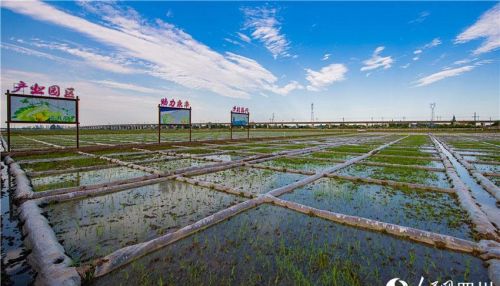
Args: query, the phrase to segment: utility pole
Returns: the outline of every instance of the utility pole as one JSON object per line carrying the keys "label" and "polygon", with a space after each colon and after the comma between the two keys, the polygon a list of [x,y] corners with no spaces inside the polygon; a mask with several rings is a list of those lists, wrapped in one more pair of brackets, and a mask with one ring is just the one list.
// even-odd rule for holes
{"label": "utility pole", "polygon": [[272,116],[271,122],[273,122],[274,124],[275,116],[274,112],[273,111]]}
{"label": "utility pole", "polygon": [[314,103],[311,103],[311,122],[314,122]]}
{"label": "utility pole", "polygon": [[430,103],[431,113],[431,126],[433,126],[434,119],[435,115],[435,109],[436,103]]}

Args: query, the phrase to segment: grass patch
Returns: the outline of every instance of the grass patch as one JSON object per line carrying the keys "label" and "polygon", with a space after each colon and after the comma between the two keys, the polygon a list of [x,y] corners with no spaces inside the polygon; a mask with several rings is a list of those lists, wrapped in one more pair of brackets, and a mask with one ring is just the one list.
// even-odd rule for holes
{"label": "grass patch", "polygon": [[98,151],[91,152],[92,154],[99,155],[104,155],[118,153],[123,153],[138,152],[138,151],[131,148],[127,149],[110,149]]}
{"label": "grass patch", "polygon": [[500,156],[489,155],[487,156],[476,156],[476,159],[479,160],[485,161],[500,162]]}
{"label": "grass patch", "polygon": [[410,168],[388,167],[383,167],[377,168],[373,171],[371,177],[376,179],[391,180],[400,181],[410,183],[426,184],[430,180],[437,180],[438,176],[432,172],[427,171],[423,170],[418,170]]}
{"label": "grass patch", "polygon": [[216,147],[217,149],[224,150],[247,150],[249,149],[245,146],[234,146],[228,145],[230,146],[224,146]]}
{"label": "grass patch", "polygon": [[30,171],[34,171],[39,172],[37,171],[57,170],[75,168],[92,166],[109,164],[108,161],[96,158],[81,158],[83,159],[68,160],[64,161],[42,162],[38,163],[22,164],[23,169]]}
{"label": "grass patch", "polygon": [[432,157],[432,154],[430,153],[418,151],[406,150],[397,150],[389,148],[385,149],[384,149],[378,152],[379,154],[388,155],[410,156],[417,157]]}
{"label": "grass patch", "polygon": [[180,150],[176,150],[176,153],[196,154],[207,154],[214,153],[214,151],[213,150],[209,150],[200,148],[195,148],[197,149],[190,149]]}
{"label": "grass patch", "polygon": [[315,152],[310,155],[315,158],[332,159],[346,160],[352,157],[352,156],[345,154],[329,152]]}
{"label": "grass patch", "polygon": [[432,164],[432,161],[424,159],[407,158],[393,157],[385,157],[375,156],[377,155],[370,157],[369,156],[368,161],[375,162],[394,164],[411,165],[418,165],[427,166]]}
{"label": "grass patch", "polygon": [[80,155],[74,152],[59,152],[55,153],[52,153],[35,155],[19,156],[15,156],[15,159],[18,160],[33,160],[38,159],[57,158],[68,157],[73,156],[75,156]]}
{"label": "grass patch", "polygon": [[283,151],[283,149],[273,148],[254,148],[256,149],[252,149],[249,151],[260,153],[267,153],[265,154],[276,152]]}
{"label": "grass patch", "polygon": [[359,146],[354,146],[347,145],[343,146],[340,146],[328,148],[325,149],[329,151],[339,152],[358,153],[366,153],[372,150],[372,148],[371,147]]}
{"label": "grass patch", "polygon": [[312,147],[315,145],[305,144],[293,144],[291,145],[287,145],[281,146],[279,147],[285,149],[289,150],[302,149],[310,147]]}
{"label": "grass patch", "polygon": [[410,147],[420,147],[427,144],[431,144],[431,140],[430,140],[429,136],[425,135],[412,135],[398,142],[397,145],[404,145]]}
{"label": "grass patch", "polygon": [[292,158],[282,157],[284,158],[279,158],[271,161],[273,162],[280,165],[287,165],[291,166],[295,165],[299,165],[316,164],[321,163],[316,160],[308,158]]}

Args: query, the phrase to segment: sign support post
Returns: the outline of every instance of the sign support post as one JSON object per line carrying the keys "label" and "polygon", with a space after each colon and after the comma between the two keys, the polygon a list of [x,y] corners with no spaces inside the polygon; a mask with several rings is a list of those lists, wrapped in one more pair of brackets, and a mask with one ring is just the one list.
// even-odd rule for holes
{"label": "sign support post", "polygon": [[161,117],[160,104],[158,104],[158,144],[162,143],[161,142]]}
{"label": "sign support post", "polygon": [[231,112],[230,123],[230,140],[234,139],[233,138],[233,129],[232,118],[232,114]]}
{"label": "sign support post", "polygon": [[[247,129],[247,139],[249,139],[250,124],[250,122],[248,122]],[[250,115],[249,114],[248,112],[248,119]]]}
{"label": "sign support post", "polygon": [[76,100],[76,121],[77,119],[76,131],[77,135],[76,136],[77,149],[79,149],[79,124],[80,126],[79,117],[79,98],[77,95]]}
{"label": "sign support post", "polygon": [[191,113],[191,109],[190,107],[189,112],[190,116],[188,117],[190,117],[189,122],[189,142],[192,142],[192,122]]}
{"label": "sign support post", "polygon": [[7,151],[10,152],[11,148],[11,143],[10,136],[11,138],[10,131],[10,118],[11,110],[10,95],[9,97],[10,92],[11,91],[7,90],[7,128],[7,141],[8,139],[7,146]]}
{"label": "sign support post", "polygon": [[10,144],[10,122],[7,121],[7,138],[8,136],[7,141],[7,151],[10,152],[10,147],[11,149]]}

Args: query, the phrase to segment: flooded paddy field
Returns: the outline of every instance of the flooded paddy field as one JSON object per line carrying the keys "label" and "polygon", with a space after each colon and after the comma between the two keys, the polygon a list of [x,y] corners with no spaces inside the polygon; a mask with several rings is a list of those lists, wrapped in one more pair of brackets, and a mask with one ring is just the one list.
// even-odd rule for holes
{"label": "flooded paddy field", "polygon": [[[84,134],[80,151],[64,148],[74,143],[72,135],[61,134],[65,140],[44,134],[16,136],[15,142],[24,148],[53,148],[44,152],[12,152],[5,156],[2,168],[2,281],[9,285],[25,285],[50,281],[61,276],[39,275],[40,269],[51,272],[50,264],[56,262],[80,285],[270,285],[384,285],[391,279],[399,277],[410,285],[417,285],[423,276],[427,285],[434,281],[490,281],[488,250],[483,247],[487,240],[499,242],[498,203],[492,185],[498,188],[500,147],[498,134],[489,134],[456,136],[452,134],[418,134],[371,132],[353,133],[337,131],[276,131],[268,139],[230,140],[221,129],[211,132],[193,131],[193,137],[197,142],[181,142],[184,130],[165,130],[165,143],[158,145],[155,133],[127,132]],[[44,240],[67,256],[68,260],[27,259],[41,254],[33,240]],[[252,137],[264,137],[271,131],[257,130]],[[242,130],[235,138],[247,136]]]}
{"label": "flooded paddy field", "polygon": [[[264,205],[257,208],[238,215],[230,220],[192,236],[138,260],[94,283],[96,285],[108,285],[117,281],[124,281],[138,285],[142,284],[211,285],[239,285],[243,284],[260,285],[278,284],[283,285],[365,285],[369,284],[382,285],[391,278],[400,276],[409,281],[418,281],[421,275],[437,280],[450,279],[484,279],[487,275],[481,261],[475,257],[436,249],[396,239],[380,234],[347,227],[270,205]],[[449,261],[445,264],[438,261]]]}
{"label": "flooded paddy field", "polygon": [[77,263],[84,262],[100,257],[125,246],[145,241],[195,222],[215,212],[228,207],[243,200],[242,198],[179,182],[167,181],[162,183],[131,189],[125,192],[118,192],[107,195],[55,204],[51,204],[43,208],[49,221],[52,225],[56,235],[68,253]]}

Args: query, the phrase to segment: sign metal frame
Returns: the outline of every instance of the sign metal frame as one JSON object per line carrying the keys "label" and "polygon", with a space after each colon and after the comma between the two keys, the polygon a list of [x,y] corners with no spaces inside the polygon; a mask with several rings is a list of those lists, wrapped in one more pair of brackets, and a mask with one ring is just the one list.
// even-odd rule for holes
{"label": "sign metal frame", "polygon": [[[246,127],[247,129],[247,139],[249,139],[250,123],[250,113],[248,112],[237,112],[231,111],[230,114],[230,139],[233,140],[233,127]],[[233,114],[243,114],[248,116],[248,123],[245,125],[247,126],[241,125],[233,125]]]}
{"label": "sign metal frame", "polygon": [[[79,117],[79,97],[73,98],[46,96],[29,95],[23,94],[11,93],[8,89],[5,94],[7,97],[7,122],[6,120],[7,127],[7,151],[10,152],[11,148],[11,137],[10,126],[12,123],[31,124],[68,124],[68,125],[72,124],[76,125],[76,139],[77,149],[79,149],[79,124],[80,126]],[[11,120],[12,116],[11,100],[11,96],[21,97],[28,98],[32,98],[53,100],[74,101],[75,103],[75,115],[76,119],[75,122],[47,122],[31,121],[27,121]]]}
{"label": "sign metal frame", "polygon": [[[193,141],[192,140],[192,108],[190,107],[186,108],[182,107],[177,107],[163,106],[160,104],[158,104],[158,144],[162,143],[161,142],[161,126],[189,126],[189,142]],[[161,108],[167,108],[173,110],[189,110],[189,123],[187,124],[167,124],[161,123]]]}

